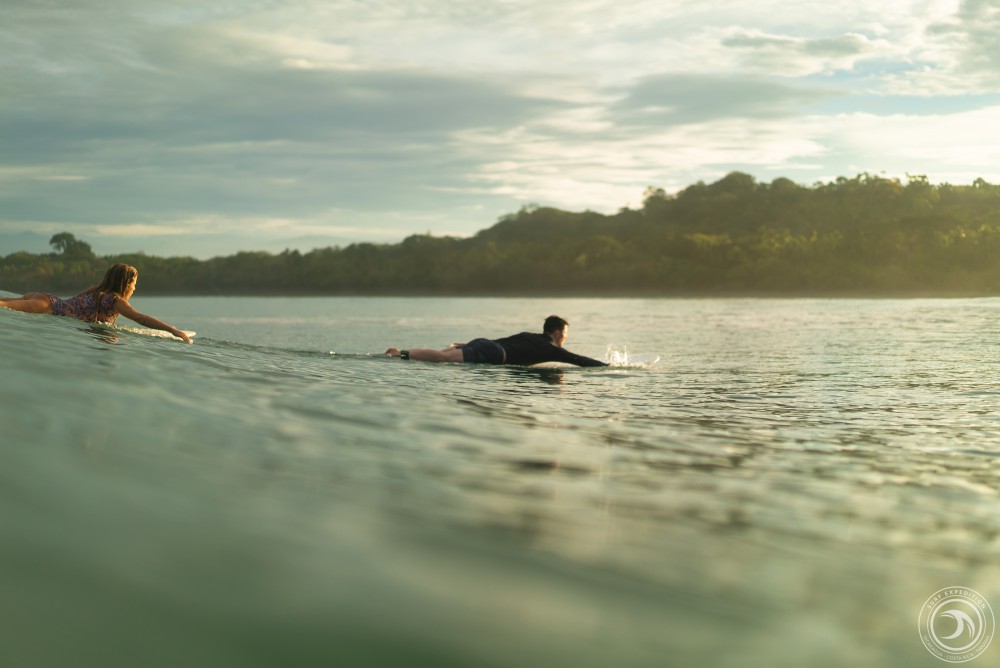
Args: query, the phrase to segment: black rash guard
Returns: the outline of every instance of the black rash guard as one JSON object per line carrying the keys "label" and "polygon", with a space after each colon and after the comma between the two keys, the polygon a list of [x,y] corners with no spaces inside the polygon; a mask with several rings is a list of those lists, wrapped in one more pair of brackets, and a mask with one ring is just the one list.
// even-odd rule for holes
{"label": "black rash guard", "polygon": [[560,347],[555,346],[547,335],[525,332],[495,340],[503,349],[506,355],[505,364],[512,365],[530,365],[548,362],[563,362],[585,367],[602,366],[607,366],[604,362],[572,353]]}

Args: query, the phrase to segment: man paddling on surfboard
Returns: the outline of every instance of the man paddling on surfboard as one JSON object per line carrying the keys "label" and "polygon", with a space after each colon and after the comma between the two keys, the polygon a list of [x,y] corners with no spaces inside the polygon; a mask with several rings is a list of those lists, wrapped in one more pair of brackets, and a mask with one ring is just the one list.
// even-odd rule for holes
{"label": "man paddling on surfboard", "polygon": [[568,337],[568,321],[555,315],[546,318],[541,334],[524,332],[496,340],[478,338],[466,343],[455,343],[443,350],[423,349],[402,350],[390,347],[384,354],[393,357],[432,362],[440,362],[521,365],[527,366],[548,362],[561,362],[581,366],[608,366],[603,362],[569,352],[562,347]]}

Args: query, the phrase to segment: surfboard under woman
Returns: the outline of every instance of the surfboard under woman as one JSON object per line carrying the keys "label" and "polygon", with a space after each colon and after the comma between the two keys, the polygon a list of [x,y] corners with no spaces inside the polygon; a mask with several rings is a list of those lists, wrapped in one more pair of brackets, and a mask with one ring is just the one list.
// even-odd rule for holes
{"label": "surfboard under woman", "polygon": [[130,305],[128,300],[135,291],[138,273],[137,269],[127,264],[114,264],[106,273],[101,283],[65,301],[47,292],[30,292],[18,298],[0,298],[0,307],[23,312],[49,314],[74,318],[87,322],[113,324],[120,315],[147,327],[165,331],[191,344],[191,339],[186,333],[156,318],[139,312]]}

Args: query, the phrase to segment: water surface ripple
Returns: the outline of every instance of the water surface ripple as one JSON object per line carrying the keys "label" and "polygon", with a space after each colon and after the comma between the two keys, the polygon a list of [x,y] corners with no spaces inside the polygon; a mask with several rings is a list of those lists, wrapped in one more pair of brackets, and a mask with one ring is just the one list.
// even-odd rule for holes
{"label": "water surface ripple", "polygon": [[[0,617],[8,634],[0,658],[5,665],[65,666],[191,666],[329,665],[333,656],[353,665],[535,665],[888,666],[934,665],[913,624],[926,597],[946,585],[972,586],[1000,609],[1000,420],[996,354],[1000,300],[223,299],[135,298],[136,307],[199,333],[195,346],[61,319],[0,311],[3,438],[0,472],[4,595]],[[610,349],[660,354],[653,367],[561,370],[406,363],[378,355],[386,346],[442,346],[457,340],[536,328],[551,311],[571,319],[570,350],[600,358]]]}

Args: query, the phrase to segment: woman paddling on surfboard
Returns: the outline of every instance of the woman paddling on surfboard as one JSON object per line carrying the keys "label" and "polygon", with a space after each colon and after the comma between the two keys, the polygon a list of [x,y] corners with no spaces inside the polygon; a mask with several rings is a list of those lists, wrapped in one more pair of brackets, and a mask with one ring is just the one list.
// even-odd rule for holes
{"label": "woman paddling on surfboard", "polygon": [[608,366],[603,362],[564,350],[563,345],[568,335],[568,321],[554,314],[545,320],[542,334],[525,332],[496,340],[478,338],[466,343],[455,343],[443,350],[423,349],[402,350],[390,347],[384,354],[392,357],[433,362],[453,362],[519,365],[526,366],[548,362],[562,362],[580,366]]}
{"label": "woman paddling on surfboard", "polygon": [[41,292],[28,293],[19,298],[0,299],[0,307],[31,313],[40,313],[71,317],[87,322],[113,324],[119,315],[151,328],[166,331],[188,343],[192,341],[186,333],[164,322],[135,310],[127,301],[135,291],[138,271],[128,264],[115,264],[106,273],[102,283],[66,300],[60,299],[49,293]]}

